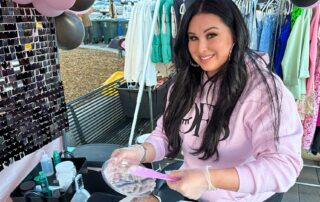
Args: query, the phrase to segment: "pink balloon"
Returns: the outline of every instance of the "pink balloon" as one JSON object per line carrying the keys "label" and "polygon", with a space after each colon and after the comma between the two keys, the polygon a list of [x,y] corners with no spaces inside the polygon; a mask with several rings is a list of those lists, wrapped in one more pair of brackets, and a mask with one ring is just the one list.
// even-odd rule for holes
{"label": "pink balloon", "polygon": [[12,1],[18,4],[28,4],[33,2],[33,0],[14,0]]}
{"label": "pink balloon", "polygon": [[55,17],[60,15],[65,11],[63,10],[58,10],[51,8],[49,5],[48,6],[44,0],[33,0],[33,5],[36,10],[43,15],[49,17]]}
{"label": "pink balloon", "polygon": [[75,4],[76,0],[42,0],[46,2],[46,4],[52,8],[56,9],[57,10],[67,10],[73,6]]}

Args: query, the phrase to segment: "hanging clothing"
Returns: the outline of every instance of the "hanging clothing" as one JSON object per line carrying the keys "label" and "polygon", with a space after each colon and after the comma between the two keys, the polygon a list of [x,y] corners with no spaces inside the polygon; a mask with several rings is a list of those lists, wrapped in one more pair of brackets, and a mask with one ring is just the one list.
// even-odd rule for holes
{"label": "hanging clothing", "polygon": [[275,64],[274,69],[275,67],[275,73],[281,78],[283,78],[282,68],[281,66],[281,62],[284,56],[285,51],[287,44],[288,39],[290,35],[291,29],[291,14],[287,15],[283,24],[281,28],[281,32],[277,41],[277,45],[275,59]]}
{"label": "hanging clothing", "polygon": [[174,0],[173,5],[173,7],[172,5],[174,11],[176,24],[177,26],[176,28],[178,29],[178,25],[180,24],[181,20],[182,13],[180,12],[184,12],[186,8],[185,1],[186,0]]}
{"label": "hanging clothing", "polygon": [[242,15],[248,30],[249,30],[249,36],[250,40],[249,47],[254,50],[258,50],[259,43],[258,36],[256,14],[256,9],[258,1],[259,0],[246,0],[248,1],[237,2],[233,2],[236,4]]}
{"label": "hanging clothing", "polygon": [[257,50],[259,50],[259,44],[261,39],[261,35],[263,27],[263,12],[259,10],[257,10],[256,13],[256,18],[257,34]]}
{"label": "hanging clothing", "polygon": [[301,96],[301,100],[297,100],[297,105],[298,111],[300,115],[301,120],[304,121],[307,114],[308,115],[312,115],[314,113],[315,107],[314,109],[315,105],[314,103],[315,97],[316,95],[314,89],[311,94],[309,96],[303,95]]}
{"label": "hanging clothing", "polygon": [[[151,30],[152,19],[152,15],[155,2],[141,1],[134,6],[129,23],[128,28],[126,39],[126,50],[128,50],[125,59],[124,73],[124,77],[127,82],[140,82],[144,76],[142,75],[145,61],[145,54],[147,51],[147,46],[149,37]],[[155,68],[155,64],[151,62],[151,57],[149,57],[146,71],[145,84],[148,86],[153,86],[157,84],[156,76],[157,72]]]}
{"label": "hanging clothing", "polygon": [[157,22],[155,28],[154,37],[153,37],[151,55],[151,59],[153,63],[161,63],[163,60],[162,56],[161,39],[161,34],[162,10],[163,5],[165,2],[165,0],[160,0],[160,4],[158,14]]}
{"label": "hanging clothing", "polygon": [[311,38],[310,45],[310,58],[309,71],[310,75],[308,79],[307,80],[307,89],[306,87],[307,92],[307,96],[310,95],[312,90],[314,90],[314,78],[316,62],[317,50],[317,39],[319,26],[320,10],[320,5],[319,5],[313,9],[313,16],[311,21],[310,30],[310,40]]}
{"label": "hanging clothing", "polygon": [[313,140],[317,123],[317,119],[319,114],[320,98],[320,59],[319,61],[320,55],[320,36],[318,39],[318,47],[317,56],[318,60],[317,61],[314,79],[315,92],[314,101],[314,109],[315,109],[312,114],[309,114],[305,116],[305,118],[302,123],[303,125],[304,130],[304,134],[302,140],[302,145],[304,149],[309,150]]}
{"label": "hanging clothing", "polygon": [[173,0],[166,0],[162,8],[162,12],[161,31],[160,33],[161,37],[161,46],[163,63],[165,64],[169,63],[172,59],[171,39],[171,8],[173,4]]}
{"label": "hanging clothing", "polygon": [[249,47],[254,50],[257,50],[258,48],[257,35],[257,27],[256,16],[256,12],[257,0],[250,0],[252,1],[247,1],[242,7],[241,11],[248,29],[250,32],[249,31],[250,38],[250,42]]}
{"label": "hanging clothing", "polygon": [[314,138],[312,144],[311,149],[310,149],[312,154],[317,155],[319,152],[320,154],[320,127],[317,127],[315,131]]}
{"label": "hanging clothing", "polygon": [[259,48],[258,50],[262,52],[268,53],[270,58],[273,56],[273,46],[275,38],[274,39],[275,34],[277,18],[278,17],[272,14],[268,14],[265,18],[263,22],[263,25],[260,40],[259,44]]}
{"label": "hanging clothing", "polygon": [[315,89],[314,84],[315,80],[314,75],[315,75],[315,71],[317,55],[317,38],[319,25],[320,9],[319,11],[320,6],[319,6],[313,9],[313,15],[311,23],[310,34],[310,48],[309,69],[309,78],[307,78],[306,95],[302,95],[302,99],[298,101],[297,106],[298,104],[298,109],[301,116],[301,119],[304,120],[306,114],[313,115],[314,113],[315,107],[314,109],[315,105],[314,103],[316,94],[315,93]]}
{"label": "hanging clothing", "polygon": [[177,34],[181,20],[186,10],[186,4],[185,0],[174,0],[173,4],[171,8],[171,19],[172,37],[172,41],[171,46],[172,44],[172,50],[173,58],[175,57],[173,48],[176,40]]}
{"label": "hanging clothing", "polygon": [[296,6],[294,6],[292,11],[291,14],[292,15],[291,20],[291,29],[293,29],[293,27],[297,19],[302,13],[303,9],[300,8]]}
{"label": "hanging clothing", "polygon": [[298,17],[289,37],[283,60],[282,61],[283,80],[285,84],[293,94],[296,99],[301,100],[301,95],[306,93],[306,80],[309,76],[309,64],[310,28],[310,23],[311,19],[312,11],[311,9],[304,9],[302,15]]}
{"label": "hanging clothing", "polygon": [[157,21],[156,31],[154,35],[152,44],[151,61],[155,63],[161,62],[166,64],[170,62],[172,60],[171,37],[171,8],[173,4],[173,0],[161,0],[160,3],[159,12],[158,10],[159,14]]}

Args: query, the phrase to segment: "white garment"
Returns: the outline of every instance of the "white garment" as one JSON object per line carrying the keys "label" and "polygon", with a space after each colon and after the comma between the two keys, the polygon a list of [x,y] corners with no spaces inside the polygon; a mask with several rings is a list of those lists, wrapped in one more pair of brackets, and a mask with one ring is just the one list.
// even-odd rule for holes
{"label": "white garment", "polygon": [[[150,36],[152,20],[152,8],[154,8],[154,2],[148,2],[142,1],[137,4],[134,7],[131,15],[131,19],[129,23],[128,28],[126,39],[126,52],[124,71],[124,77],[127,82],[137,82],[141,83],[143,70],[147,49],[148,41]],[[149,55],[146,72],[145,83],[148,86],[152,86],[156,85],[156,79],[157,73],[155,68],[155,64],[151,62],[151,58]]]}

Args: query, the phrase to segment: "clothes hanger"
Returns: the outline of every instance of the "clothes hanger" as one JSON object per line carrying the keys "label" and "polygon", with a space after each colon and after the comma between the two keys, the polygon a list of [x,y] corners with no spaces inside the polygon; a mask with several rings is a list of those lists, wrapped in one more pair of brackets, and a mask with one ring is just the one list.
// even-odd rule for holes
{"label": "clothes hanger", "polygon": [[263,12],[267,11],[266,10],[269,6],[271,4],[275,1],[277,0],[268,0],[265,5],[261,10]]}
{"label": "clothes hanger", "polygon": [[[247,4],[248,14],[249,14],[254,10],[255,11],[256,10],[256,6],[257,0],[255,4],[255,1],[249,0],[247,0]],[[252,8],[254,7],[254,9]]]}
{"label": "clothes hanger", "polygon": [[185,0],[183,0],[183,2],[180,6],[180,7],[179,11],[181,16],[183,16],[186,11],[186,9]]}
{"label": "clothes hanger", "polygon": [[293,8],[293,5],[291,1],[290,0],[286,0],[285,3],[284,8],[285,6],[284,13],[285,15],[289,15],[291,12]]}
{"label": "clothes hanger", "polygon": [[268,0],[268,1],[264,7],[263,7],[261,11],[265,14],[263,15],[272,14],[276,13],[277,7],[278,9],[278,3],[280,3],[276,0]]}

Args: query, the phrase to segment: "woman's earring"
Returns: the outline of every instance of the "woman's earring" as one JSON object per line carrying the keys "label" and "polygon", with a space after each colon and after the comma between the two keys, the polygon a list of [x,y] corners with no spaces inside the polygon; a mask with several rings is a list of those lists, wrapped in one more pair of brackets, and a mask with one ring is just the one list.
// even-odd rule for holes
{"label": "woman's earring", "polygon": [[229,52],[228,61],[230,61],[232,52],[235,44],[234,42]]}
{"label": "woman's earring", "polygon": [[199,64],[195,63],[193,63],[190,59],[190,65],[194,67],[199,67]]}

